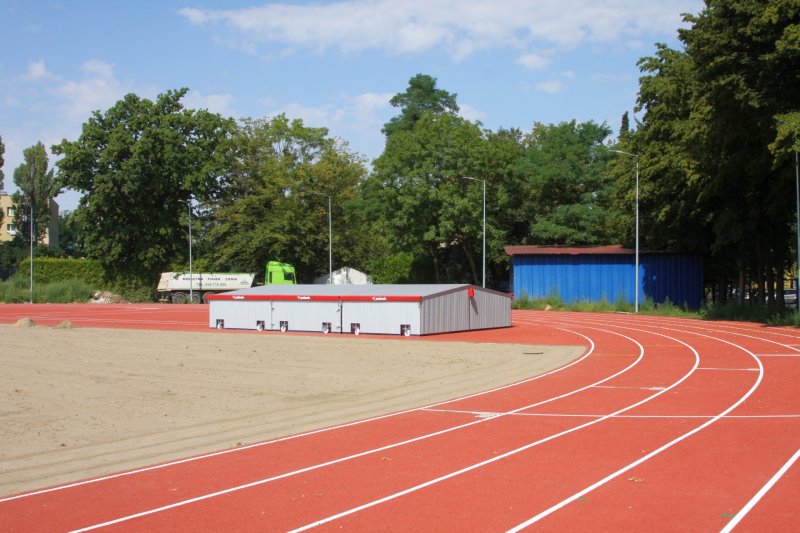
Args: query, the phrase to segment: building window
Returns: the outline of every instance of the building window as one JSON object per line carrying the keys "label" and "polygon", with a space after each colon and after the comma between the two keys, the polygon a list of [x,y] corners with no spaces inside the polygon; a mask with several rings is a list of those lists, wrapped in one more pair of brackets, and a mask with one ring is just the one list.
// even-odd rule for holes
{"label": "building window", "polygon": [[7,216],[12,217],[16,216],[15,215],[15,208],[13,207],[7,207]]}
{"label": "building window", "polygon": [[15,236],[17,232],[16,225],[14,224],[7,224],[7,231],[9,235],[14,236]]}

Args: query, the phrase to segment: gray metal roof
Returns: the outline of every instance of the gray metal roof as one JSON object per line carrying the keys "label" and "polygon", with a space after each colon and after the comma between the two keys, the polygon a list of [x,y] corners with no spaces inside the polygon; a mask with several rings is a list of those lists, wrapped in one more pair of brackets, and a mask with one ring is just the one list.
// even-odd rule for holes
{"label": "gray metal roof", "polygon": [[304,285],[270,285],[258,286],[231,292],[222,293],[228,295],[263,296],[269,295],[284,296],[334,296],[355,297],[396,296],[425,298],[436,295],[470,287],[468,284],[415,284],[339,285],[302,284]]}

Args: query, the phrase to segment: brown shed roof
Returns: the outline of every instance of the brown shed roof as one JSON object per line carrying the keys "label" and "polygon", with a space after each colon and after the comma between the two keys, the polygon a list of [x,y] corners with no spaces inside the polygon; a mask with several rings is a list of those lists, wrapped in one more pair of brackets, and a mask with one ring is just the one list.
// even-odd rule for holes
{"label": "brown shed roof", "polygon": [[517,246],[506,246],[505,251],[509,256],[520,255],[622,255],[635,254],[634,250],[625,248],[619,245],[593,246],[594,247],[582,246],[551,246],[529,245],[519,245]]}

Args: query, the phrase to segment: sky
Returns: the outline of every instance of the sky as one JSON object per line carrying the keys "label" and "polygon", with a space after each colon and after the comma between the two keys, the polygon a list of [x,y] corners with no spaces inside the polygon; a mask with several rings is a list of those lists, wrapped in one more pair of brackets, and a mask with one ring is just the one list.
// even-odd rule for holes
{"label": "sky", "polygon": [[[370,162],[384,150],[383,124],[399,112],[388,101],[407,88],[409,79],[419,73],[437,78],[437,87],[456,94],[461,115],[490,129],[513,128],[530,131],[535,122],[554,124],[570,120],[604,122],[616,133],[626,110],[633,119],[640,74],[636,61],[655,52],[655,42],[680,47],[677,37],[684,13],[698,14],[703,0],[336,0],[280,3],[236,0],[138,0],[134,2],[100,0],[0,0],[0,136],[5,144],[5,191],[14,192],[13,172],[23,161],[22,151],[40,141],[48,147],[64,139],[75,140],[93,111],[104,112],[128,92],[151,99],[170,89],[189,88],[184,104],[187,108],[206,109],[231,117],[265,118],[282,113],[311,127],[325,127]],[[62,211],[76,208],[80,195],[69,190],[57,198]]]}

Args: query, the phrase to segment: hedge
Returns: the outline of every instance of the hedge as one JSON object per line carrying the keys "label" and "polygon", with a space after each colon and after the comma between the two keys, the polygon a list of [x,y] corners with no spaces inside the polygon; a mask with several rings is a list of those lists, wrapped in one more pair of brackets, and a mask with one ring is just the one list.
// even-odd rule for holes
{"label": "hedge", "polygon": [[[43,257],[34,259],[34,278],[36,283],[47,284],[70,280],[80,280],[97,289],[102,288],[105,284],[105,272],[98,260],[89,259],[53,258]],[[19,275],[23,277],[30,271],[30,259],[26,258],[20,262]]]}

